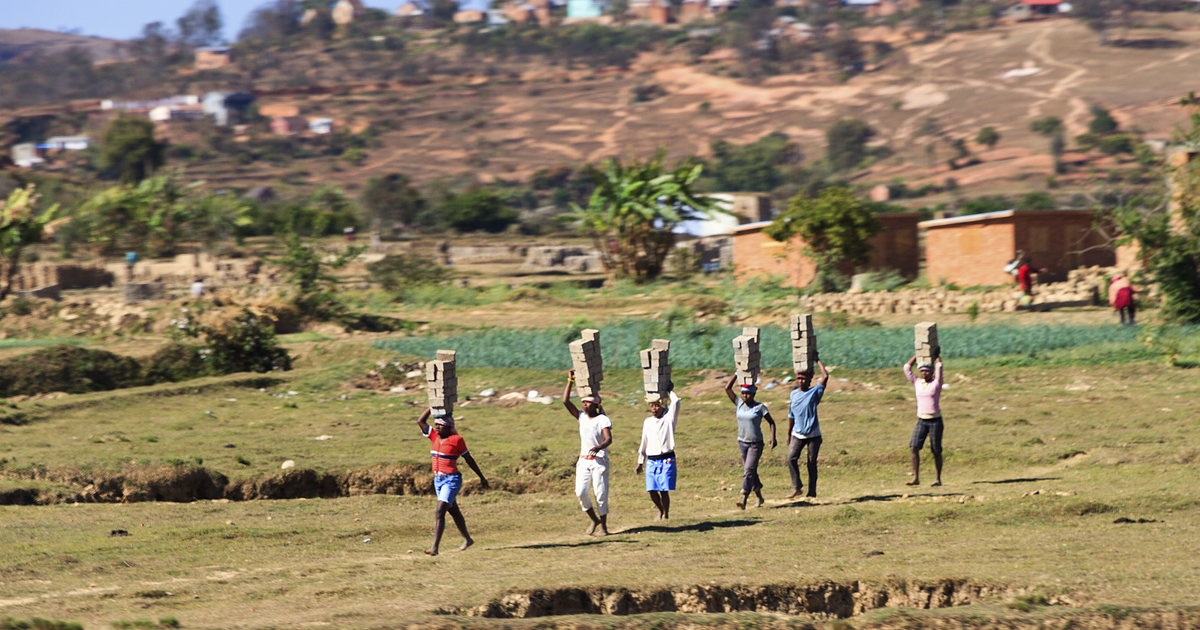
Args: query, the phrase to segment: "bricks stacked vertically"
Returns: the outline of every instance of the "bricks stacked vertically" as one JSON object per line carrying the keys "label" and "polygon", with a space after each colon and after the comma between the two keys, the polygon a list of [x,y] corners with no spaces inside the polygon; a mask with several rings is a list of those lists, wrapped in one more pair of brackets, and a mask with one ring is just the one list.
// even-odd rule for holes
{"label": "bricks stacked vertically", "polygon": [[654,339],[650,349],[641,350],[640,354],[646,402],[651,402],[665,398],[672,388],[671,371],[669,363],[669,354],[670,340]]}
{"label": "bricks stacked vertically", "polygon": [[582,397],[598,395],[603,375],[603,365],[599,339],[599,330],[586,329],[581,332],[582,338],[570,344],[570,349],[573,367],[575,371],[577,393]]}
{"label": "bricks stacked vertically", "polygon": [[940,352],[937,333],[937,327],[936,323],[930,322],[922,322],[915,325],[915,333],[914,346],[917,365],[932,364],[934,359],[938,356]]}
{"label": "bricks stacked vertically", "polygon": [[434,417],[452,417],[454,405],[457,399],[456,352],[451,350],[438,350],[435,360],[426,362],[425,367],[426,374],[428,401]]}
{"label": "bricks stacked vertically", "polygon": [[792,343],[792,356],[794,372],[801,373],[812,371],[815,367],[817,351],[817,345],[813,327],[811,314],[792,315],[790,329],[790,335]]}
{"label": "bricks stacked vertically", "polygon": [[744,327],[741,335],[734,338],[733,342],[736,373],[738,385],[752,385],[757,382],[760,366],[760,353],[759,349],[760,333],[759,329],[755,327]]}

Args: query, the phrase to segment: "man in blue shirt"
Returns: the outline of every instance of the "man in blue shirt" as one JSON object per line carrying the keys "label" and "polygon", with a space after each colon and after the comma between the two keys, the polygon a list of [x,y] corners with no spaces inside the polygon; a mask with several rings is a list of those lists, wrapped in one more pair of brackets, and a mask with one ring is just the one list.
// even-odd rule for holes
{"label": "man in blue shirt", "polygon": [[817,459],[822,441],[817,412],[817,408],[825,390],[829,374],[817,355],[816,360],[822,375],[816,387],[812,387],[813,371],[796,373],[797,387],[790,394],[787,468],[788,467],[794,491],[786,498],[791,499],[798,497],[803,489],[798,463],[802,450],[808,446],[807,468],[809,483],[807,497],[816,497]]}

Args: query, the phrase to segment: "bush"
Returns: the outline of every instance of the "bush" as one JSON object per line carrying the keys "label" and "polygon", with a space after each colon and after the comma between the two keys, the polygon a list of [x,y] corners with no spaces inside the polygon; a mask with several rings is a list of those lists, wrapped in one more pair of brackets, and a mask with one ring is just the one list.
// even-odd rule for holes
{"label": "bush", "polygon": [[180,343],[171,343],[152,354],[145,366],[145,376],[149,382],[177,382],[207,375],[211,373],[210,364],[205,361],[203,351],[197,347]]}
{"label": "bush", "polygon": [[484,189],[475,189],[448,198],[442,206],[441,211],[446,224],[450,227],[464,232],[485,231],[493,233],[501,232],[509,225],[517,221],[517,213],[505,204],[501,197],[495,192]]}
{"label": "bush", "polygon": [[414,286],[443,283],[452,277],[452,271],[430,259],[413,255],[391,254],[378,261],[368,264],[367,268],[372,280],[379,283],[388,291],[397,291]]}
{"label": "bush", "polygon": [[243,308],[241,314],[217,326],[206,326],[201,329],[206,338],[206,348],[202,350],[213,371],[221,373],[283,371],[291,369],[291,358],[287,351],[279,346],[272,324],[261,319],[247,308]]}
{"label": "bush", "polygon": [[59,391],[75,394],[137,386],[147,384],[141,364],[135,359],[100,350],[90,350],[68,345],[56,345],[0,362],[0,397],[46,393]]}

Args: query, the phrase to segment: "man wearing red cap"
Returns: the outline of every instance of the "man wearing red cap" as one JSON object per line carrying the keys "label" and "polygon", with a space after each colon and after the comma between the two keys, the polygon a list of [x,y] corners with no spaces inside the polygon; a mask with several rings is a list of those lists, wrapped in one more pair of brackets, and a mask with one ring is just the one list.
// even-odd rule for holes
{"label": "man wearing red cap", "polygon": [[[609,462],[606,449],[612,444],[611,421],[603,412],[599,395],[586,396],[581,399],[582,413],[571,401],[572,388],[575,382],[575,373],[572,368],[562,397],[563,404],[572,417],[578,420],[581,443],[580,455],[577,462],[575,491],[583,510],[592,521],[587,534],[608,535],[607,525],[609,478]],[[588,489],[595,499],[595,507]]]}
{"label": "man wearing red cap", "polygon": [[417,422],[422,434],[430,438],[435,491],[438,499],[435,515],[434,539],[432,547],[423,553],[437,557],[445,525],[445,514],[449,512],[465,542],[458,549],[465,550],[475,542],[469,535],[465,520],[456,500],[463,483],[462,476],[458,469],[457,459],[461,456],[480,478],[482,488],[489,488],[488,482],[470,454],[462,437],[456,432],[453,416],[436,417],[432,431],[426,422],[433,411],[427,407],[419,417]]}

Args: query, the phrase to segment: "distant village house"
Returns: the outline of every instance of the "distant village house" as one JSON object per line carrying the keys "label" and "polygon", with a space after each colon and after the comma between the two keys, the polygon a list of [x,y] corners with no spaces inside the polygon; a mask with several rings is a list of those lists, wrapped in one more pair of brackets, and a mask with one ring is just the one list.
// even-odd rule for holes
{"label": "distant village house", "polygon": [[308,122],[305,118],[297,116],[287,116],[283,117],[276,117],[271,120],[270,127],[273,134],[280,135],[292,135],[304,131],[308,129]]}
{"label": "distant village house", "polygon": [[209,47],[196,48],[194,55],[194,68],[197,70],[206,70],[217,69],[231,64],[233,60],[233,53],[232,48],[224,46],[213,46]]}
{"label": "distant village house", "polygon": [[365,6],[358,0],[339,0],[333,8],[331,13],[333,21],[340,26],[346,25],[360,18],[365,14],[366,10]]}

